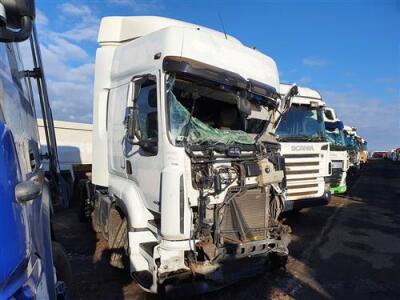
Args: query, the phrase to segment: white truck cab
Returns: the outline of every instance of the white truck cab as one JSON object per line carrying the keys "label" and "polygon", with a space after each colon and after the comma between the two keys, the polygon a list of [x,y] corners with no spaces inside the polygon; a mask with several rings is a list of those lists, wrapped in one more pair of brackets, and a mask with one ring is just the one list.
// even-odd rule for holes
{"label": "white truck cab", "polygon": [[[328,178],[331,174],[331,168],[329,148],[330,148],[325,135],[325,129],[323,112],[325,104],[321,96],[317,91],[303,87],[298,87],[298,94],[292,98],[292,104],[289,110],[284,114],[280,123],[276,131],[276,136],[280,143],[281,147],[281,153],[285,158],[287,193],[285,204],[285,211],[298,210],[307,207],[322,205],[327,204],[330,199],[330,194]],[[291,85],[285,84],[281,84],[281,94],[285,94]]]}
{"label": "white truck cab", "polygon": [[347,189],[346,178],[347,173],[349,166],[349,154],[348,154],[344,136],[344,127],[343,122],[338,119],[335,112],[333,108],[324,107],[324,112],[325,124],[326,132],[326,136],[330,144],[330,157],[332,165],[332,174],[330,177],[330,190],[332,194],[338,194],[345,193]]}
{"label": "white truck cab", "polygon": [[241,278],[251,276],[265,269],[266,262],[274,258],[283,263],[287,257],[288,229],[277,220],[283,205],[283,158],[278,154],[279,145],[273,134],[280,115],[278,111],[284,105],[280,98],[278,70],[275,63],[270,57],[243,45],[236,39],[207,28],[175,20],[158,17],[107,17],[102,20],[99,32],[95,71],[93,149],[93,181],[96,191],[93,215],[93,223],[96,230],[101,231],[108,240],[111,253],[111,263],[116,267],[127,268],[144,290],[154,293],[188,285],[191,291],[205,291],[223,286]]}
{"label": "white truck cab", "polygon": [[359,147],[357,141],[357,129],[348,125],[344,125],[344,132],[345,142],[346,144],[349,157],[349,169],[350,173],[353,173],[360,169],[360,158]]}

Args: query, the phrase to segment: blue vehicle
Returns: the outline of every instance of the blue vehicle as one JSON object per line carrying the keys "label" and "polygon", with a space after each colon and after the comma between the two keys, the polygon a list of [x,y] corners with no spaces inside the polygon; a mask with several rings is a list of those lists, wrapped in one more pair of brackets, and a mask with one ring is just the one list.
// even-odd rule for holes
{"label": "blue vehicle", "polygon": [[[57,154],[50,107],[47,95],[46,86],[34,24],[35,8],[33,0],[0,0],[0,223],[0,299],[56,299],[65,298],[66,294],[65,282],[69,282],[71,278],[69,262],[61,245],[53,241],[51,230],[52,200],[63,198],[62,182],[57,167]],[[50,167],[46,177],[43,167],[37,128],[33,89],[38,91],[42,116],[46,123],[46,138],[49,146],[46,158],[49,159]],[[32,51],[33,70],[24,69],[17,44],[29,39]],[[36,82],[37,89],[32,88]]]}

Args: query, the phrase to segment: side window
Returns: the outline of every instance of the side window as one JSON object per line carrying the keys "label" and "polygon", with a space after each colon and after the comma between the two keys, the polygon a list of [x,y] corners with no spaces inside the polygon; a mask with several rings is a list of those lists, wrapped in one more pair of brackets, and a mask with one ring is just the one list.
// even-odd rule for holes
{"label": "side window", "polygon": [[138,126],[136,134],[139,140],[155,140],[158,138],[158,134],[157,95],[157,91],[156,82],[153,80],[148,80],[142,84],[140,92],[137,99],[135,100],[135,104],[137,112],[137,124]]}

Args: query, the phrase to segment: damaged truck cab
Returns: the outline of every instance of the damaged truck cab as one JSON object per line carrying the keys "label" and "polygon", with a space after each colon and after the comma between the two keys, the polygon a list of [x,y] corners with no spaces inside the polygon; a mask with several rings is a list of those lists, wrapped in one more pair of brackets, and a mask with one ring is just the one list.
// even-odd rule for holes
{"label": "damaged truck cab", "polygon": [[[331,174],[331,165],[329,153],[330,148],[325,135],[325,129],[323,111],[325,104],[321,96],[317,91],[303,87],[298,87],[298,93],[292,100],[292,104],[290,108],[283,117],[276,131],[277,138],[280,142],[281,152],[285,159],[287,194],[285,201],[285,211],[297,211],[303,208],[327,204],[330,199],[330,187],[328,178]],[[285,94],[290,87],[288,84],[281,84],[281,94]]]}
{"label": "damaged truck cab", "polygon": [[284,104],[280,99],[278,72],[274,60],[255,50],[244,46],[234,38],[204,27],[159,17],[107,17],[102,20],[99,35],[100,47],[97,51],[94,95],[93,180],[95,195],[92,221],[95,229],[102,232],[108,240],[113,266],[127,268],[143,289],[153,293],[172,290],[187,285],[192,292],[202,292],[221,287],[237,280],[263,271],[270,261],[284,264],[288,253],[288,229],[278,221],[278,216],[283,207],[284,179],[283,160],[278,152],[279,145],[272,134]]}

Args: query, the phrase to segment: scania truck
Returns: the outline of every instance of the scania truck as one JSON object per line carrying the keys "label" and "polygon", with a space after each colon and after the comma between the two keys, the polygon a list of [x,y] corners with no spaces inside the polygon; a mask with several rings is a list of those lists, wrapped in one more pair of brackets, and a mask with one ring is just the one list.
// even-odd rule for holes
{"label": "scania truck", "polygon": [[332,167],[332,174],[329,178],[330,182],[330,190],[332,194],[338,194],[345,193],[347,189],[346,179],[347,171],[349,167],[349,156],[347,150],[346,144],[344,138],[344,127],[343,122],[338,119],[335,112],[333,108],[327,108],[327,106],[324,110],[325,125],[326,131],[326,136],[330,144],[330,156]]}
{"label": "scania truck", "polygon": [[279,145],[273,134],[288,97],[281,99],[278,72],[275,62],[269,57],[244,45],[234,37],[203,27],[171,19],[150,17],[107,17],[102,19],[98,39],[100,46],[97,51],[95,71],[92,180],[95,187],[94,206],[92,225],[107,238],[111,254],[111,264],[120,268],[127,268],[142,288],[152,293],[177,291],[187,286],[193,293],[211,290],[264,271],[268,264],[284,264],[288,253],[289,229],[277,219],[284,205],[284,169],[283,160],[278,151]]}
{"label": "scania truck", "polygon": [[[281,148],[280,153],[285,157],[285,169],[287,192],[285,203],[285,211],[297,211],[303,208],[328,204],[330,197],[330,192],[329,177],[331,174],[330,147],[325,135],[324,114],[325,103],[320,95],[317,91],[304,87],[299,87],[297,95],[291,99],[292,103],[290,109],[284,114],[280,123],[276,131],[276,136],[280,143]],[[285,94],[291,86],[287,84],[281,84],[281,93]]]}

